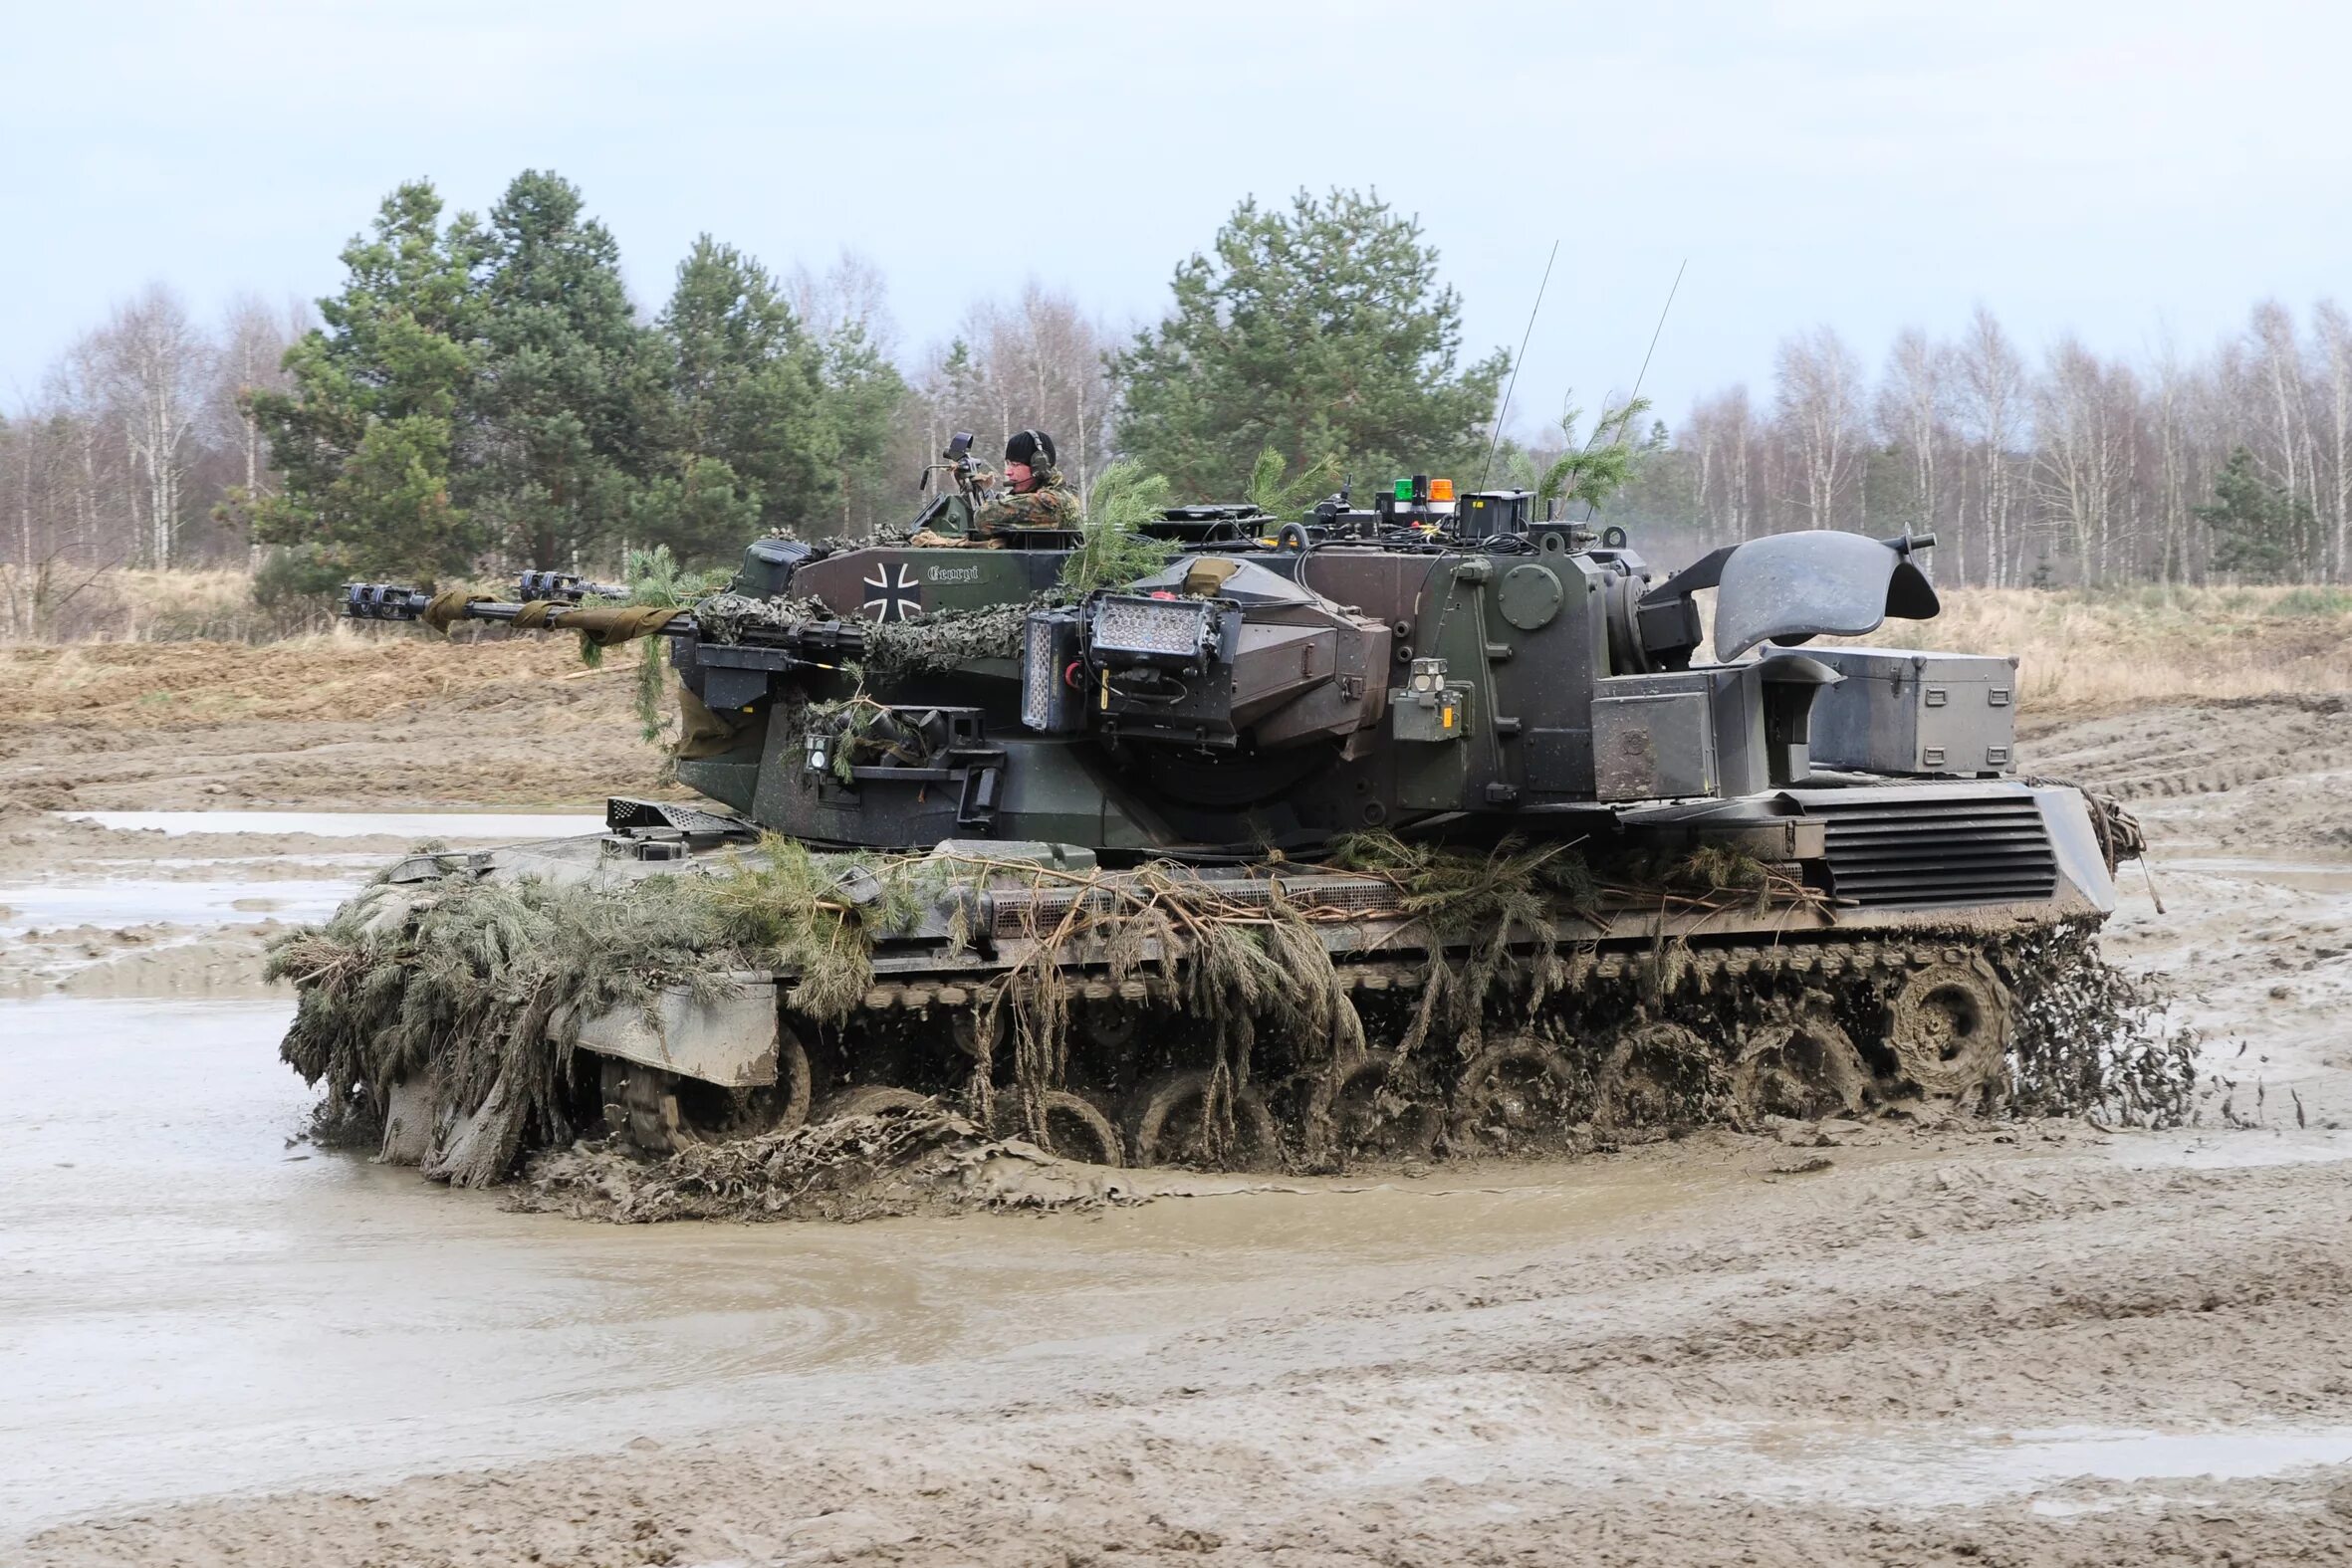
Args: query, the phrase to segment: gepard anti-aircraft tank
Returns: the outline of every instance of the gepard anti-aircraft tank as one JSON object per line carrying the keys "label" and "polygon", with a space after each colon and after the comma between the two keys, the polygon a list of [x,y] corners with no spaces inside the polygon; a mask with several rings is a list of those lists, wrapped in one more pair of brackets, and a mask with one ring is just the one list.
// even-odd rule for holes
{"label": "gepard anti-aircraft tank", "polygon": [[2030,995],[2056,939],[2102,921],[2137,833],[2106,802],[2013,773],[2014,660],[1812,642],[1938,612],[1919,555],[1933,539],[1806,532],[1729,546],[1660,580],[1619,531],[1542,518],[1527,492],[1466,494],[1417,478],[1359,508],[1345,492],[1287,522],[1241,505],[1174,509],[1147,526],[1165,563],[1083,594],[1061,586],[1078,535],[1032,531],[981,543],[941,515],[911,541],[828,548],[772,538],[752,544],[731,591],[675,612],[595,604],[579,583],[541,577],[513,603],[354,584],[346,611],[358,619],[482,619],[667,640],[686,715],[675,774],[706,802],[612,799],[602,834],[468,854],[419,853],[389,869],[365,929],[399,933],[472,886],[708,892],[730,934],[721,977],[648,955],[629,989],[561,997],[516,1026],[561,1048],[450,1069],[424,1025],[399,1050],[329,1061],[336,959],[292,965],[306,1002],[288,1056],[391,1117],[390,1152],[478,1179],[529,1146],[604,1129],[652,1151],[929,1099],[1098,1163],[1299,1164],[1593,1141],[1690,1121],[1854,1113],[1894,1101],[1995,1105],[2033,1088]]}

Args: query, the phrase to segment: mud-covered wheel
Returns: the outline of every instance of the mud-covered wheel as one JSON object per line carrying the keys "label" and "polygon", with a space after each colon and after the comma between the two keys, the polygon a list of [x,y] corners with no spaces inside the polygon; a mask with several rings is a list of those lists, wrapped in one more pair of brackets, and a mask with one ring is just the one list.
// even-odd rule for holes
{"label": "mud-covered wheel", "polygon": [[1860,1051],[1846,1031],[1832,1019],[1808,1008],[1787,1020],[1767,1025],[1751,1036],[1733,1073],[1732,1090],[1737,1107],[1746,1114],[1814,1120],[1861,1110],[1872,1077]]}
{"label": "mud-covered wheel", "polygon": [[817,1120],[824,1122],[894,1110],[930,1109],[934,1103],[930,1097],[911,1089],[888,1085],[866,1084],[848,1086],[829,1097],[820,1109]]}
{"label": "mud-covered wheel", "polygon": [[794,1129],[808,1121],[813,1100],[811,1064],[805,1048],[791,1028],[779,1028],[776,1081],[770,1085],[732,1089],[662,1069],[611,1057],[600,1057],[600,1089],[608,1127],[645,1152],[665,1154],[694,1143],[723,1141]]}
{"label": "mud-covered wheel", "polygon": [[1073,1020],[1080,1035],[1098,1050],[1116,1055],[1125,1053],[1140,1033],[1144,1015],[1142,1005],[1121,1000],[1083,1000],[1072,1008]]}
{"label": "mud-covered wheel", "polygon": [[1275,1116],[1255,1088],[1239,1087],[1231,1094],[1232,1131],[1212,1139],[1205,1115],[1211,1075],[1206,1069],[1168,1073],[1139,1091],[1130,1125],[1135,1165],[1197,1164],[1239,1170],[1274,1169],[1280,1166],[1280,1144]]}
{"label": "mud-covered wheel", "polygon": [[1985,959],[1973,958],[1960,962],[1940,962],[1907,975],[1890,1000],[1887,1008],[1886,1043],[1903,1078],[1924,1095],[1940,1099],[1966,1100],[1981,1094],[1991,1099],[2006,1084],[2008,1053],[2014,1034],[2014,1008],[2009,992]]}
{"label": "mud-covered wheel", "polygon": [[1596,1079],[1594,1098],[1597,1119],[1612,1127],[1664,1126],[1705,1121],[1719,1110],[1729,1086],[1725,1065],[1718,1053],[1689,1026],[1662,1020],[1631,1025],[1618,1034]]}
{"label": "mud-covered wheel", "polygon": [[1308,1107],[1309,1124],[1326,1129],[1332,1148],[1342,1155],[1379,1159],[1419,1157],[1431,1152],[1444,1124],[1436,1106],[1408,1095],[1396,1081],[1399,1058],[1394,1051],[1374,1050],[1344,1066],[1334,1063],[1318,1077]]}
{"label": "mud-covered wheel", "polygon": [[[1044,1095],[1048,1152],[1066,1159],[1113,1167],[1125,1165],[1124,1142],[1110,1118],[1087,1097],[1067,1090],[1050,1090]],[[1018,1096],[1010,1091],[1000,1090],[997,1096],[997,1129],[1000,1136],[1014,1137],[1023,1136]]]}
{"label": "mud-covered wheel", "polygon": [[1448,1140],[1458,1147],[1502,1152],[1545,1141],[1557,1141],[1572,1127],[1590,1119],[1591,1105],[1587,1085],[1562,1045],[1529,1033],[1512,1033],[1486,1046],[1465,1065],[1455,1084]]}

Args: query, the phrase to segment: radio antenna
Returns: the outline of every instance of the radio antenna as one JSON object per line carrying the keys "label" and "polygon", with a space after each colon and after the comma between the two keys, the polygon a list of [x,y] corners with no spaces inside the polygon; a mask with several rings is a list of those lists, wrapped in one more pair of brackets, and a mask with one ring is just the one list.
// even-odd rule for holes
{"label": "radio antenna", "polygon": [[1688,264],[1687,255],[1681,263],[1642,362],[1628,404],[1638,398],[1641,385],[1646,378],[1646,371],[1653,355]]}
{"label": "radio antenna", "polygon": [[1478,488],[1484,491],[1491,475],[1492,464],[1496,457],[1519,374],[1525,359],[1526,352],[1560,242],[1555,239],[1540,281],[1519,355],[1515,358],[1502,406],[1498,413],[1489,451]]}
{"label": "radio antenna", "polygon": [[[1688,265],[1687,255],[1680,265],[1641,364],[1631,393],[1622,406],[1625,411],[1618,418],[1620,439],[1624,435],[1623,426],[1631,419],[1630,411],[1636,403],[1650,363]],[[1602,432],[1610,423],[1604,406],[1602,416],[1596,419],[1583,450],[1589,453],[1597,443]],[[1596,504],[1591,507],[1591,520],[1596,522],[1602,509]]]}

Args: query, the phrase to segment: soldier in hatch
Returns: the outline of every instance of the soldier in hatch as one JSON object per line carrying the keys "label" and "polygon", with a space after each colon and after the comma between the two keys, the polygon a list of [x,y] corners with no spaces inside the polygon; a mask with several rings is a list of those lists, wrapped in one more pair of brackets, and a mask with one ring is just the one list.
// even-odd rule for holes
{"label": "soldier in hatch", "polygon": [[1005,451],[1006,493],[984,506],[975,516],[970,533],[976,540],[1024,529],[1075,530],[1081,525],[1077,494],[1066,486],[1056,465],[1056,447],[1049,433],[1027,428],[1009,438]]}

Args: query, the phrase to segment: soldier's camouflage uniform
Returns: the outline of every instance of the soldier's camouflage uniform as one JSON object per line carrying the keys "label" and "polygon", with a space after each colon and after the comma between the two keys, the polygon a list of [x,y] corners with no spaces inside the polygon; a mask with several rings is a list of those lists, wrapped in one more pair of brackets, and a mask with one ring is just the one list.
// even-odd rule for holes
{"label": "soldier's camouflage uniform", "polygon": [[1032,492],[1004,495],[984,506],[973,519],[972,534],[981,535],[1020,529],[1076,530],[1080,525],[1080,508],[1076,493],[1066,486],[1058,470],[1046,470],[1042,485]]}

